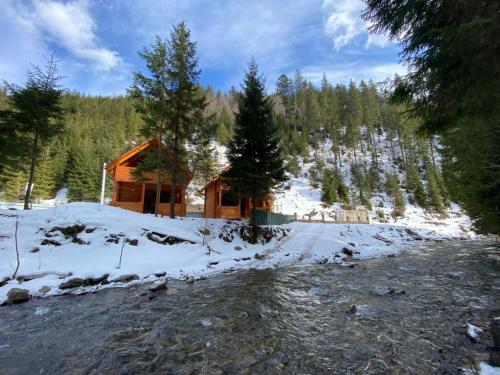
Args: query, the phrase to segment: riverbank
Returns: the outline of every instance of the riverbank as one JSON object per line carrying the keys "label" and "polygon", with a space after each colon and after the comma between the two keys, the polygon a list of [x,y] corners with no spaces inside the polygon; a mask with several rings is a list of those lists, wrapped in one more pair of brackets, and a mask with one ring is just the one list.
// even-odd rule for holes
{"label": "riverbank", "polygon": [[[143,282],[161,283],[167,278],[184,279],[191,282],[211,274],[251,268],[271,268],[293,263],[336,263],[349,266],[353,260],[393,255],[399,251],[412,248],[421,241],[440,241],[459,238],[469,239],[474,237],[461,218],[448,219],[440,223],[390,224],[352,225],[294,223],[281,226],[263,227],[256,245],[249,242],[250,235],[245,222],[188,218],[170,219],[135,213],[117,208],[90,203],[73,203],[44,210],[24,211],[0,210],[0,303],[6,300],[11,288],[25,289],[31,298],[68,293],[84,293],[98,289],[128,285]],[[15,232],[16,222],[18,222],[17,241],[20,257],[20,265],[15,280],[10,280],[17,266]]]}

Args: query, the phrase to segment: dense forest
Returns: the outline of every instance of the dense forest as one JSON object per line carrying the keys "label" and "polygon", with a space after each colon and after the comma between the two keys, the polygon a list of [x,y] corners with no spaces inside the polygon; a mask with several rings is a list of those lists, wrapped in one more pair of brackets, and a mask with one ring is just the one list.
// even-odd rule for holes
{"label": "dense forest", "polygon": [[[390,104],[386,94],[373,82],[366,82],[332,85],[324,77],[319,88],[305,79],[298,70],[292,78],[282,74],[277,81],[275,91],[271,96],[274,104],[274,116],[283,145],[283,151],[289,173],[297,175],[303,163],[314,163],[308,174],[311,186],[322,189],[322,200],[327,206],[340,201],[344,207],[363,206],[372,210],[370,199],[374,194],[385,191],[395,204],[394,215],[402,214],[404,210],[403,189],[411,202],[443,213],[451,198],[445,186],[441,169],[441,159],[436,149],[440,147],[437,139],[420,137],[417,133],[418,121],[409,118],[401,106]],[[33,194],[35,200],[52,198],[59,188],[67,187],[70,201],[97,201],[99,197],[101,166],[141,141],[142,118],[136,113],[133,97],[113,97],[86,96],[76,93],[66,93],[63,97],[65,112],[65,130],[46,145],[37,169]],[[208,103],[205,114],[215,123],[213,138],[215,142],[226,145],[233,135],[238,92],[233,89],[228,93],[216,92],[209,88],[205,90]],[[21,159],[1,164],[1,188],[4,200],[15,200],[21,197],[26,183],[27,161]],[[186,158],[195,173],[195,184],[201,185],[217,171],[213,149],[198,150],[192,144]],[[333,160],[326,162],[316,156],[315,151],[319,144],[330,144]],[[399,166],[396,170],[384,167],[384,161],[379,160],[379,155],[389,152],[391,163]],[[381,150],[380,139],[382,133],[390,142],[390,150]],[[350,178],[340,172],[348,167]],[[6,96],[2,95],[0,102],[6,107]]]}

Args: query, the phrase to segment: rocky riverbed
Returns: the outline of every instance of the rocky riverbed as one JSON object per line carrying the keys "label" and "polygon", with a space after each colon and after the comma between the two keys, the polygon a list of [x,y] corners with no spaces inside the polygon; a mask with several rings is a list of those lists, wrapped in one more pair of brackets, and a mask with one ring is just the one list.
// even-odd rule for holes
{"label": "rocky riverbed", "polygon": [[112,288],[85,295],[71,295],[32,300],[25,304],[0,307],[0,360],[3,374],[47,373],[54,374],[78,373],[163,374],[281,374],[381,373],[442,374],[476,373],[480,364],[497,358],[490,329],[492,319],[500,315],[500,252],[497,244],[477,241],[425,243],[420,248],[389,257],[355,262],[353,267],[343,267],[329,263],[305,266],[300,265],[260,270],[252,269],[213,277],[191,284],[179,281],[168,281],[167,285],[133,285],[129,288]]}

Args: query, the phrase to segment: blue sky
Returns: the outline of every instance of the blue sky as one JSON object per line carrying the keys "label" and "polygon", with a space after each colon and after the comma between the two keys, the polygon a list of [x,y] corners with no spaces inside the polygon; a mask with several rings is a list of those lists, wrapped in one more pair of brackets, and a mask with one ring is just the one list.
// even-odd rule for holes
{"label": "blue sky", "polygon": [[277,77],[282,73],[293,75],[296,69],[300,69],[306,78],[317,84],[324,72],[331,83],[346,82],[350,80],[372,79],[378,82],[395,73],[404,73],[406,69],[398,63],[399,47],[382,35],[368,35],[366,24],[359,18],[364,5],[361,0],[117,0],[0,0],[1,11],[0,16],[0,80],[21,84],[31,63],[42,63],[44,57],[54,51],[64,78],[63,87],[88,94],[121,95],[131,83],[131,71],[144,69],[137,52],[152,43],[156,35],[167,37],[172,26],[184,19],[192,32],[193,40],[197,42],[200,66],[202,70],[201,83],[226,92],[232,86],[239,87],[248,61],[253,55],[266,78],[268,90],[272,92]]}

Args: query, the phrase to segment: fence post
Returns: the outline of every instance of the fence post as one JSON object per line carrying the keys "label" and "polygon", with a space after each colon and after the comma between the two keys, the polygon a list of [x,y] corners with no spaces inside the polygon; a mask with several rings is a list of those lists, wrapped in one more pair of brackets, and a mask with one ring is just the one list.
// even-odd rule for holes
{"label": "fence post", "polygon": [[326,223],[325,222],[324,212],[321,213],[322,219],[322,223]]}

